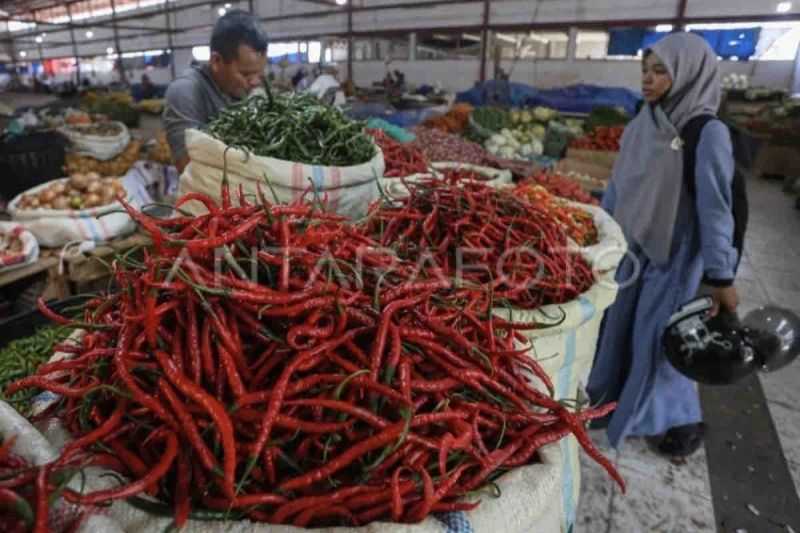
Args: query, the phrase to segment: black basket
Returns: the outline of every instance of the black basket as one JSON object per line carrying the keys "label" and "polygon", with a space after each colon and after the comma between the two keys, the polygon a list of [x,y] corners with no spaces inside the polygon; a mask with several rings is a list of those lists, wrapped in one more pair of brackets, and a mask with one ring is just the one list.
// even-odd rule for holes
{"label": "black basket", "polygon": [[8,137],[0,140],[0,197],[9,201],[20,193],[45,182],[62,177],[65,154],[66,139],[60,134],[53,132],[39,132],[16,137]]}
{"label": "black basket", "polygon": [[[35,309],[34,310],[18,314],[1,321],[0,322],[0,350],[15,340],[31,336],[42,327],[54,324]],[[82,304],[90,298],[86,296],[75,296],[73,297],[56,301],[48,302],[48,307],[56,312],[60,312],[66,308]]]}

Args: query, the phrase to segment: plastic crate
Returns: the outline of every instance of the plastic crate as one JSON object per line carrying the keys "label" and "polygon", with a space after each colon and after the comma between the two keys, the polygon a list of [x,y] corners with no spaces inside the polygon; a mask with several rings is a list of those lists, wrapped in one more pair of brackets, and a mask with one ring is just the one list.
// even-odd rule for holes
{"label": "plastic crate", "polygon": [[[36,309],[18,314],[1,321],[0,322],[0,350],[15,340],[33,335],[40,328],[52,323],[46,318]],[[85,296],[76,296],[48,303],[48,306],[56,312],[60,312],[66,308],[81,304],[87,301],[89,297]]]}
{"label": "plastic crate", "polygon": [[65,154],[66,140],[60,134],[53,132],[39,132],[16,137],[4,138],[0,144],[0,196],[8,201],[20,193],[45,182],[62,177]]}

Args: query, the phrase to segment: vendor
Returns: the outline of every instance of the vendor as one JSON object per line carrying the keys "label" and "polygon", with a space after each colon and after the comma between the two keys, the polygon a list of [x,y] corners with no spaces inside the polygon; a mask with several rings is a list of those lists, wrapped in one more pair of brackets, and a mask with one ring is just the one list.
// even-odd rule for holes
{"label": "vendor", "polygon": [[733,285],[739,254],[734,245],[733,192],[734,163],[730,132],[722,122],[713,118],[702,129],[696,151],[694,195],[684,186],[684,152],[679,134],[692,118],[717,114],[721,99],[717,56],[703,38],[689,33],[676,33],[662,39],[643,55],[643,92],[646,104],[624,132],[620,153],[603,205],[621,225],[631,249],[619,266],[617,280],[621,287],[617,301],[607,312],[587,390],[593,402],[619,402],[608,422],[608,438],[615,448],[628,436],[646,436],[654,449],[667,456],[683,458],[702,446],[704,429],[696,385],[673,368],[663,354],[661,339],[671,315],[700,292],[712,296],[716,310],[734,311],[738,304],[737,292]]}
{"label": "vendor", "polygon": [[155,86],[152,82],[147,74],[143,74],[141,77],[140,98],[143,100],[156,98],[157,94],[157,90]]}
{"label": "vendor", "polygon": [[230,104],[247,96],[251,90],[261,85],[267,60],[266,54],[268,42],[266,34],[255,16],[240,10],[233,10],[217,20],[213,30],[210,45],[210,62],[206,65],[193,67],[171,83],[166,93],[166,105],[162,119],[173,156],[173,160],[179,172],[183,172],[189,161],[185,140],[185,130],[192,128],[201,128],[208,124],[216,115]]}

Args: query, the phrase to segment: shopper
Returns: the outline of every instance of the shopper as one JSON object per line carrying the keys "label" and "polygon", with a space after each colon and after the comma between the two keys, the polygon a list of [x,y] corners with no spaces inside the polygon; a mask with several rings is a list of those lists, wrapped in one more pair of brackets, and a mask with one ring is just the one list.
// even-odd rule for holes
{"label": "shopper", "polygon": [[187,129],[205,126],[217,114],[232,103],[245,97],[253,89],[262,84],[266,64],[267,36],[256,16],[240,10],[232,10],[217,20],[212,33],[210,45],[210,60],[207,65],[193,67],[171,83],[166,93],[166,105],[162,119],[177,169],[181,173],[189,161],[184,135]]}
{"label": "shopper", "polygon": [[683,172],[683,148],[679,133],[692,117],[717,113],[721,97],[717,55],[700,36],[677,32],[661,40],[646,52],[643,62],[643,92],[646,103],[624,132],[621,150],[603,205],[621,226],[629,242],[630,252],[620,265],[617,278],[622,284],[617,301],[607,313],[587,390],[593,402],[619,401],[608,425],[609,440],[616,448],[626,436],[648,436],[660,452],[673,456],[688,456],[702,445],[703,428],[696,385],[677,372],[664,358],[660,339],[671,314],[703,290],[713,297],[716,309],[735,310],[739,300],[732,284],[739,256],[733,244],[732,185],[734,166],[730,133],[721,120],[710,120],[702,130],[696,154],[694,195],[688,192]]}
{"label": "shopper", "polygon": [[321,100],[329,99],[328,103],[344,103],[342,102],[336,102],[336,96],[341,86],[338,80],[338,66],[334,63],[328,63],[321,66],[321,73],[306,90]]}
{"label": "shopper", "polygon": [[140,100],[151,99],[155,98],[157,95],[157,88],[152,82],[150,78],[146,73],[141,76],[140,91],[140,95],[139,93]]}

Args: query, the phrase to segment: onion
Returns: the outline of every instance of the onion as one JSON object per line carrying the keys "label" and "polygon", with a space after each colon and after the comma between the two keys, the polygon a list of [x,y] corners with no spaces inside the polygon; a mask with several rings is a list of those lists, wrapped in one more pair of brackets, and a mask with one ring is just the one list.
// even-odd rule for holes
{"label": "onion", "polygon": [[53,191],[58,195],[63,194],[67,189],[67,184],[63,182],[59,182],[54,184],[49,188]]}
{"label": "onion", "polygon": [[102,204],[102,200],[99,194],[88,194],[84,200],[84,206],[88,208],[89,207],[96,207]]}
{"label": "onion", "polygon": [[114,192],[112,189],[108,188],[101,191],[101,195],[102,201],[101,205],[106,205],[110,203],[115,200]]}
{"label": "onion", "polygon": [[51,188],[47,188],[39,194],[39,198],[40,202],[44,204],[50,203],[59,195]]}
{"label": "onion", "polygon": [[89,183],[91,174],[76,174],[70,177],[69,184],[73,187],[80,190],[85,190]]}
{"label": "onion", "polygon": [[95,180],[90,182],[86,189],[87,193],[93,194],[97,194],[101,192],[105,187],[102,181],[98,180]]}
{"label": "onion", "polygon": [[52,203],[54,209],[62,210],[66,210],[70,208],[70,199],[64,196],[58,196]]}

